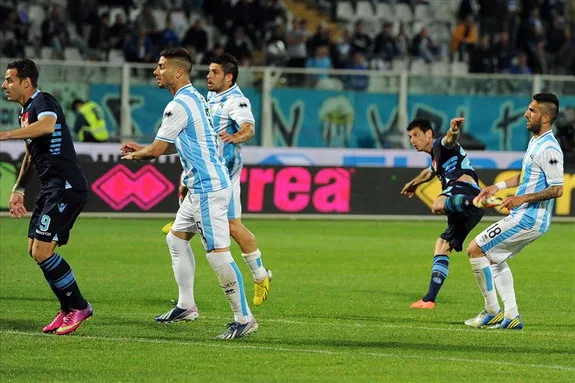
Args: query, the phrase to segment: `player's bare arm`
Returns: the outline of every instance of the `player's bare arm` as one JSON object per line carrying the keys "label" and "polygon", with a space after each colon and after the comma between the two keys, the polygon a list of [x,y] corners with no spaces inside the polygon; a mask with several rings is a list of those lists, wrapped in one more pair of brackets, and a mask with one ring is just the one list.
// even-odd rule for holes
{"label": "player's bare arm", "polygon": [[240,144],[249,141],[254,136],[255,130],[253,122],[244,122],[240,124],[239,131],[232,135],[223,130],[219,133],[219,137],[225,142],[227,143]]}
{"label": "player's bare arm", "polygon": [[144,145],[142,145],[132,141],[128,141],[128,142],[123,143],[120,150],[121,154],[123,155],[140,150],[144,148]]}
{"label": "player's bare arm", "polygon": [[24,205],[25,188],[32,174],[31,169],[31,157],[27,149],[23,159],[18,178],[13,188],[9,201],[9,210],[12,217],[16,218],[20,218],[25,215],[27,211]]}
{"label": "player's bare arm", "polygon": [[127,160],[151,160],[159,157],[164,154],[173,154],[168,152],[169,147],[174,145],[161,140],[154,140],[153,143],[138,150],[127,154],[121,157],[122,159]]}
{"label": "player's bare arm", "polygon": [[436,174],[429,168],[425,168],[427,169],[422,170],[419,175],[405,185],[400,193],[406,195],[410,198],[413,196],[418,186],[422,184],[430,181]]}
{"label": "player's bare arm", "polygon": [[509,197],[502,203],[501,208],[506,208],[510,210],[525,203],[543,201],[561,197],[563,194],[563,185],[554,185],[547,188],[539,192],[526,194],[519,196],[513,196]]}
{"label": "player's bare arm", "polygon": [[482,200],[487,198],[493,195],[498,191],[503,189],[517,187],[520,181],[520,174],[512,177],[493,185],[488,186],[481,191],[477,197],[478,200]]}
{"label": "player's bare arm", "polygon": [[[130,141],[122,144],[120,151],[121,154],[124,155],[143,149],[145,145],[138,144],[132,141]],[[176,154],[177,150],[174,144],[168,142],[168,146],[166,150],[163,154],[167,155],[172,154]]]}
{"label": "player's bare arm", "polygon": [[443,144],[447,147],[452,147],[457,141],[460,135],[460,132],[463,125],[465,119],[461,117],[453,118],[450,123],[450,128],[447,133],[443,140]]}
{"label": "player's bare arm", "polygon": [[46,135],[52,134],[55,130],[56,118],[50,115],[46,115],[41,118],[37,121],[25,127],[7,131],[0,132],[0,141],[3,141],[13,139],[31,139]]}

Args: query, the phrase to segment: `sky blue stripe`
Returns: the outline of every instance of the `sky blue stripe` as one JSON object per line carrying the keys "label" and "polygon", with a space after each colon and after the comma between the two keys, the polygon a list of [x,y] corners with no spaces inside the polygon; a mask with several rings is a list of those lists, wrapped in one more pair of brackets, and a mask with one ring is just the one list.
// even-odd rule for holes
{"label": "sky blue stripe", "polygon": [[458,159],[457,157],[452,157],[441,166],[444,168],[445,168],[449,167],[454,166]]}
{"label": "sky blue stripe", "polygon": [[546,211],[543,217],[543,220],[541,226],[539,230],[542,233],[546,232],[548,229],[550,225],[550,219],[549,219],[552,213],[555,200],[551,199],[551,200],[547,201]]}
{"label": "sky blue stripe", "polygon": [[57,284],[69,276],[70,273],[72,273],[72,269],[69,269],[66,273],[59,278],[51,281],[53,284]]}
{"label": "sky blue stripe", "polygon": [[449,261],[449,257],[445,255],[438,255],[434,257],[434,261],[433,262],[435,263],[439,261]]}
{"label": "sky blue stripe", "polygon": [[215,244],[214,233],[213,228],[211,223],[210,214],[208,194],[203,192],[200,196],[200,208],[202,220],[201,222],[204,238],[206,242],[206,251],[211,251],[215,249]]}
{"label": "sky blue stripe", "polygon": [[60,137],[62,134],[62,132],[58,130],[56,132],[55,130],[52,134],[53,137]]}
{"label": "sky blue stripe", "polygon": [[448,275],[448,271],[449,271],[448,267],[445,266],[440,264],[434,264],[432,269],[432,273],[434,271],[438,271],[442,273],[446,276]]}
{"label": "sky blue stripe", "polygon": [[44,270],[48,271],[58,266],[62,259],[56,252],[52,256],[40,264],[40,267]]}
{"label": "sky blue stripe", "polygon": [[238,267],[234,261],[232,261],[230,265],[231,265],[236,275],[237,279],[237,284],[239,289],[240,297],[240,301],[241,305],[242,313],[244,316],[248,316],[247,304],[245,294],[242,274],[241,273]]}
{"label": "sky blue stripe", "polygon": [[156,136],[156,139],[158,139],[166,142],[173,143],[176,141],[165,137],[160,136]]}
{"label": "sky blue stripe", "polygon": [[[182,100],[178,99],[174,99],[174,101],[181,105],[184,109],[188,117],[188,121],[187,126],[190,127],[181,133],[185,138],[178,140],[182,153],[190,153],[191,157],[195,156],[190,140],[191,135],[191,141],[198,142],[191,111],[187,104]],[[182,160],[186,173],[191,170],[194,175],[194,184],[193,186],[194,190],[201,192],[211,191],[212,187],[209,177],[204,182],[204,176],[208,172],[204,169],[200,169],[199,163],[197,166],[193,166],[192,160]],[[181,160],[188,157],[184,155],[180,155]],[[197,158],[201,162],[201,156]],[[186,182],[188,178],[186,177]]]}
{"label": "sky blue stripe", "polygon": [[258,267],[262,267],[262,264],[261,257],[257,257],[259,258],[256,258],[256,263]]}
{"label": "sky blue stripe", "polygon": [[73,273],[71,269],[65,276],[65,277],[60,279],[60,280],[53,282],[53,284],[56,288],[61,289],[62,289],[69,286],[70,284],[74,282],[75,278]]}
{"label": "sky blue stripe", "polygon": [[234,194],[232,190],[230,201],[229,203],[228,214],[228,219],[234,219],[239,217],[235,217],[235,205]]}
{"label": "sky blue stripe", "polygon": [[516,234],[523,229],[519,225],[514,227],[509,230],[502,233],[494,238],[493,239],[482,246],[481,247],[484,252],[485,252],[491,249],[503,241],[511,237]]}
{"label": "sky blue stripe", "polygon": [[[217,165],[221,162],[216,158],[220,155],[217,150],[216,133],[212,128],[213,121],[208,121],[208,117],[203,112],[202,116],[202,120],[204,128],[204,133],[206,136],[206,141],[208,141],[208,146],[210,158],[211,163],[214,164],[215,169],[223,189],[229,185],[227,174],[224,169]],[[203,107],[197,97],[192,97],[197,107],[201,112]],[[207,105],[205,106],[209,109]]]}
{"label": "sky blue stripe", "polygon": [[486,282],[486,287],[488,292],[492,291],[493,289],[493,279],[490,266],[486,266],[488,267],[484,267],[482,270],[484,274]]}

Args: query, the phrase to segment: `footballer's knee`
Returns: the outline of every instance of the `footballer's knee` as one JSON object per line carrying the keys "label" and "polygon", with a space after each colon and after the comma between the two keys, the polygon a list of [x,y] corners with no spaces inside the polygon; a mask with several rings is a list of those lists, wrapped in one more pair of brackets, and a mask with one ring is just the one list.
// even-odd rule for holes
{"label": "footballer's knee", "polygon": [[57,242],[54,241],[50,242],[46,242],[34,240],[31,245],[30,254],[34,259],[37,263],[41,263],[50,257],[54,254],[55,248],[57,246]]}
{"label": "footballer's knee", "polygon": [[445,210],[444,209],[444,201],[442,200],[435,200],[431,208],[431,211],[435,214],[440,215],[444,214]]}
{"label": "footballer's knee", "polygon": [[28,252],[29,256],[33,258],[33,251],[32,253],[33,244],[34,240],[33,239],[29,239],[28,246]]}
{"label": "footballer's knee", "polygon": [[468,246],[467,250],[467,254],[469,258],[477,258],[483,256],[484,254],[482,250],[478,245],[474,238]]}
{"label": "footballer's knee", "polygon": [[168,246],[172,246],[176,245],[179,241],[188,241],[192,238],[194,234],[193,233],[179,232],[175,232],[171,230],[170,231],[166,236],[166,242]]}

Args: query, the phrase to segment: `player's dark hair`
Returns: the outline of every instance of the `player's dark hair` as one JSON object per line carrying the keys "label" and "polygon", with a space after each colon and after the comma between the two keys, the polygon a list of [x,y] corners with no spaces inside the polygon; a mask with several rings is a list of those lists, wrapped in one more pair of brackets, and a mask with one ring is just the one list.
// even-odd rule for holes
{"label": "player's dark hair", "polygon": [[539,93],[534,95],[533,96],[533,100],[542,105],[544,109],[544,114],[548,114],[550,117],[550,124],[553,124],[557,116],[559,108],[559,101],[556,95],[552,93]]}
{"label": "player's dark hair", "polygon": [[21,81],[27,78],[30,78],[31,84],[36,89],[39,75],[39,73],[35,63],[32,60],[24,58],[25,59],[19,59],[12,62],[7,65],[7,69],[17,69],[17,76]]}
{"label": "player's dark hair", "polygon": [[74,99],[71,105],[71,109],[74,111],[75,111],[82,105],[80,104],[84,104],[84,101],[81,99]]}
{"label": "player's dark hair", "polygon": [[410,122],[407,128],[408,133],[409,132],[413,129],[418,128],[424,133],[430,130],[434,133],[430,120],[423,118],[416,118]]}
{"label": "player's dark hair", "polygon": [[167,48],[161,51],[160,55],[167,59],[176,60],[187,73],[191,73],[193,62],[189,51],[184,48],[180,47],[170,47],[172,48]]}
{"label": "player's dark hair", "polygon": [[211,63],[218,64],[221,66],[224,73],[223,75],[232,74],[232,85],[235,85],[238,75],[238,61],[233,55],[226,53],[216,56],[211,59]]}

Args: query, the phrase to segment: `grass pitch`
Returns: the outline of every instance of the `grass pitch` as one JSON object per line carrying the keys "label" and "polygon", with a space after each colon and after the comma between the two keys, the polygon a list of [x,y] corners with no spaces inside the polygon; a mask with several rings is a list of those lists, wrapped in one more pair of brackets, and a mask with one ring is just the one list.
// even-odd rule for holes
{"label": "grass pitch", "polygon": [[[465,255],[458,252],[451,257],[450,272],[435,310],[414,310],[407,307],[427,291],[434,241],[444,229],[445,222],[284,221],[248,220],[246,225],[257,235],[265,265],[274,273],[270,298],[262,307],[251,307],[261,326],[257,334],[235,341],[213,341],[233,316],[197,238],[192,241],[196,260],[196,299],[202,316],[195,322],[166,325],[155,324],[153,317],[170,309],[170,300],[178,296],[161,227],[166,221],[151,219],[96,219],[80,217],[68,245],[58,251],[71,263],[83,293],[94,306],[94,317],[71,336],[42,335],[41,329],[57,312],[57,304],[40,271],[26,253],[28,220],[0,219],[0,381],[10,381],[223,381],[534,381],[573,381],[575,366],[575,224],[553,224],[550,231],[509,262],[514,274],[518,302],[526,327],[521,331],[476,330],[465,327],[462,321],[480,312],[483,302]],[[232,252],[243,272],[249,301],[254,293],[250,275],[235,244]],[[481,222],[472,236],[490,224]]]}

